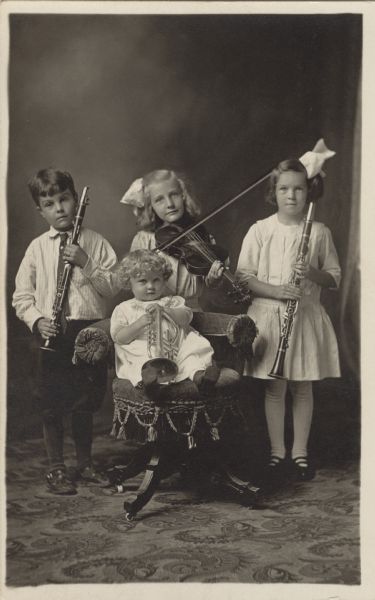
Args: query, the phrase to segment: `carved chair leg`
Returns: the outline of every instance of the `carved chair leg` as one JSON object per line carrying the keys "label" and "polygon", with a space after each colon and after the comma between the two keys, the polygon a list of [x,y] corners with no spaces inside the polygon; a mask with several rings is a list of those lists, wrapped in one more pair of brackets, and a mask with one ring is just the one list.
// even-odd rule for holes
{"label": "carved chair leg", "polygon": [[146,444],[135,451],[134,455],[126,465],[116,465],[107,471],[107,475],[111,485],[116,487],[118,492],[121,493],[124,491],[123,487],[123,483],[127,480],[136,476],[143,471],[144,471],[152,453],[153,449],[151,444]]}
{"label": "carved chair leg", "polygon": [[222,464],[212,475],[211,482],[219,487],[229,491],[243,504],[250,507],[256,507],[259,503],[262,493],[262,489],[248,481],[242,480],[232,472],[230,468]]}
{"label": "carved chair leg", "polygon": [[127,520],[132,520],[136,515],[149,501],[152,497],[161,479],[161,450],[159,446],[155,445],[150,459],[147,465],[145,474],[142,483],[137,492],[136,499],[132,502],[124,501],[124,507],[125,513]]}
{"label": "carved chair leg", "polygon": [[211,473],[210,478],[210,483],[229,492],[243,504],[250,507],[254,507],[258,505],[262,492],[261,488],[255,485],[250,481],[244,480],[236,474],[233,469],[229,464],[228,458],[228,448],[219,441],[211,444],[211,446],[206,448],[205,456],[202,456],[202,462],[206,461],[208,467]]}

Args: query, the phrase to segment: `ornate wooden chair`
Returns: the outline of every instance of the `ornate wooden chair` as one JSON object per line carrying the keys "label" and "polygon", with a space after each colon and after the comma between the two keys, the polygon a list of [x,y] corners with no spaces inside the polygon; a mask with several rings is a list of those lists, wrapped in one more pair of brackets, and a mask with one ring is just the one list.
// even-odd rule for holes
{"label": "ornate wooden chair", "polygon": [[[246,425],[240,406],[241,374],[245,358],[251,355],[256,329],[252,320],[246,315],[235,316],[218,313],[195,313],[193,325],[200,333],[209,339],[215,350],[215,360],[222,369],[215,393],[210,395],[203,395],[191,380],[186,380],[164,386],[157,405],[146,396],[141,388],[135,388],[129,381],[115,377],[112,386],[113,390],[114,410],[111,435],[119,439],[140,441],[141,445],[127,464],[113,466],[107,473],[112,486],[119,492],[123,492],[125,481],[145,471],[143,480],[132,501],[126,500],[124,506],[126,516],[130,521],[151,498],[161,479],[177,471],[188,473],[197,485],[208,485],[228,491],[243,503],[253,507],[258,501],[260,489],[249,481],[244,480],[236,474],[236,460],[241,442],[246,436]],[[75,359],[94,364],[113,356],[113,345],[109,332],[109,318],[81,331],[76,340]]]}

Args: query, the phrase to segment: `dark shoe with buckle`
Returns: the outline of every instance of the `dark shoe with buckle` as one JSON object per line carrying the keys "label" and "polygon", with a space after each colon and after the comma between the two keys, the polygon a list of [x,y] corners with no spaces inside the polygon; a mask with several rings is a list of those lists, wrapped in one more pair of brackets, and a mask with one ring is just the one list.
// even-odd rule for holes
{"label": "dark shoe with buckle", "polygon": [[300,456],[292,459],[292,462],[294,470],[294,475],[297,480],[302,481],[308,481],[312,480],[315,476],[315,470],[313,466],[307,456]]}
{"label": "dark shoe with buckle", "polygon": [[49,491],[54,494],[59,495],[74,495],[78,493],[73,483],[67,477],[66,471],[63,469],[52,469],[46,476]]}
{"label": "dark shoe with buckle", "polygon": [[109,481],[107,477],[103,474],[99,472],[91,465],[84,468],[78,471],[78,479],[88,483],[92,483],[102,485],[108,485]]}

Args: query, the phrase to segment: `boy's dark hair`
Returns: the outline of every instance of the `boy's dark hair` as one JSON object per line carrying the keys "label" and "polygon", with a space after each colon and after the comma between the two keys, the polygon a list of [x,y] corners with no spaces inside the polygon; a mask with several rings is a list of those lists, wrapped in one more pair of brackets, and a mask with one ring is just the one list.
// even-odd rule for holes
{"label": "boy's dark hair", "polygon": [[288,171],[300,172],[305,174],[308,188],[308,192],[307,201],[314,201],[320,198],[323,194],[324,189],[322,176],[318,174],[314,178],[308,179],[306,168],[298,159],[288,159],[279,163],[275,169],[274,168],[270,176],[269,183],[265,198],[266,202],[274,206],[277,206],[275,189],[276,191],[276,185],[281,174]]}
{"label": "boy's dark hair", "polygon": [[28,186],[35,204],[39,207],[40,205],[40,198],[52,196],[60,192],[64,192],[66,190],[70,190],[75,200],[78,201],[78,195],[75,189],[73,179],[70,173],[61,171],[53,168],[48,168],[38,171],[37,174],[29,181]]}

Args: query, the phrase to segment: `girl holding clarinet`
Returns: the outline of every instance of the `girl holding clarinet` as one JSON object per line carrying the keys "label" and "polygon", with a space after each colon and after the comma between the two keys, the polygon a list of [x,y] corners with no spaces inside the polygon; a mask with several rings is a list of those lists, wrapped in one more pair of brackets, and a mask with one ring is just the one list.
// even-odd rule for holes
{"label": "girl holding clarinet", "polygon": [[[341,276],[339,262],[330,231],[323,223],[313,221],[313,204],[323,193],[322,164],[335,153],[327,149],[321,139],[312,152],[308,152],[298,160],[292,159],[281,162],[271,173],[266,200],[276,207],[276,213],[254,224],[244,238],[237,268],[237,276],[249,286],[255,297],[247,312],[256,323],[259,333],[254,343],[254,357],[244,374],[265,380],[265,411],[271,450],[265,476],[266,483],[273,485],[281,482],[286,473],[287,458],[284,435],[285,419],[285,398],[288,385],[293,399],[293,443],[290,457],[295,477],[300,480],[312,480],[315,474],[307,449],[313,411],[312,381],[340,376],[340,371],[337,341],[330,319],[320,301],[321,288],[338,288]],[[304,219],[307,207],[309,223]]]}

